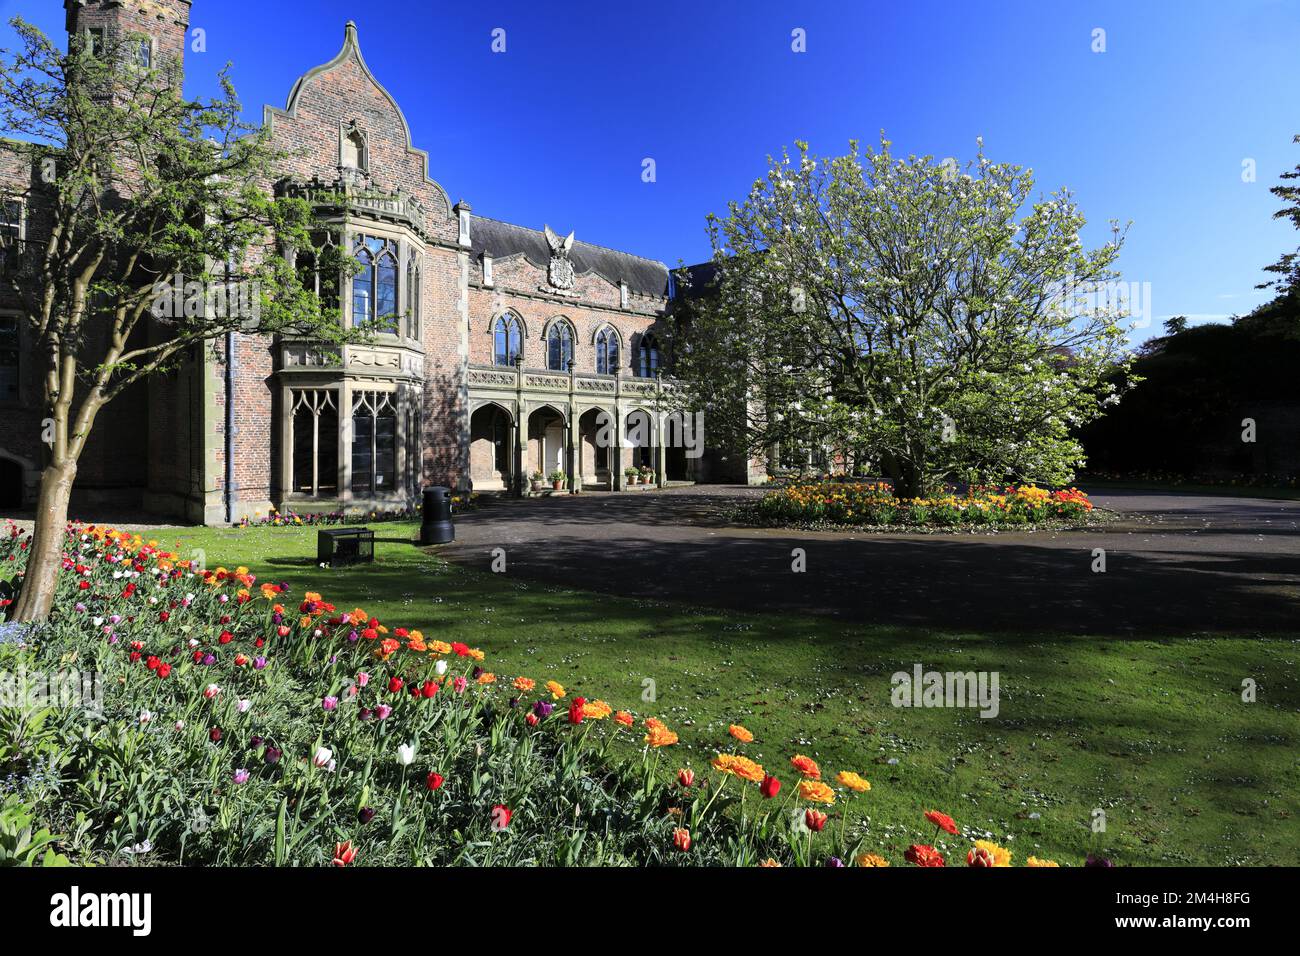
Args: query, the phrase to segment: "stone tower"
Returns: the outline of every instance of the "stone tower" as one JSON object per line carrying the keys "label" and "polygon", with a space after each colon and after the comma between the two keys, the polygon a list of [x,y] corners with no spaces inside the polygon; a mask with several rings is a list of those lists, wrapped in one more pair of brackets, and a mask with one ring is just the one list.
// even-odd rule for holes
{"label": "stone tower", "polygon": [[152,64],[160,67],[173,63],[178,71],[182,69],[190,16],[191,0],[65,0],[66,24],[69,35],[86,32],[109,41],[122,40],[137,33],[149,38],[148,53]]}

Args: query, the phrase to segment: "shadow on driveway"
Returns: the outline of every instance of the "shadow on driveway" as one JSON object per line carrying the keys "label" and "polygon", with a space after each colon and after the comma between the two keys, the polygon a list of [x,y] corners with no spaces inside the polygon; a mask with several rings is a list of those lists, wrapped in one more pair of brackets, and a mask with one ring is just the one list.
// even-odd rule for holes
{"label": "shadow on driveway", "polygon": [[[505,548],[509,576],[631,597],[662,599],[737,610],[812,613],[865,624],[957,630],[1075,633],[1138,637],[1201,632],[1297,633],[1300,604],[1300,502],[1113,491],[1096,498],[1099,505],[1122,513],[1118,524],[1072,532],[945,535],[817,533],[728,527],[725,511],[740,498],[759,493],[754,489],[706,487],[630,494],[595,493],[530,501],[502,501],[457,519],[457,541],[436,551],[457,563],[489,570],[494,547]],[[1094,549],[1105,550],[1105,573],[1093,572]],[[795,548],[806,554],[806,572],[792,571]]]}

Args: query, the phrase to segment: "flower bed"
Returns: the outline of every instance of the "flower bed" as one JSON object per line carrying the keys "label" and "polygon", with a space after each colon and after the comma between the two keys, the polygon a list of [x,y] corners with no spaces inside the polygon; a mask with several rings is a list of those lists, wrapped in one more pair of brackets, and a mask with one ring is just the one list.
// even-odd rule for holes
{"label": "flower bed", "polygon": [[1031,485],[1004,487],[972,487],[961,495],[950,490],[934,497],[902,499],[896,496],[888,483],[823,481],[791,484],[768,491],[753,509],[754,516],[764,524],[784,524],[938,528],[1018,526],[1076,522],[1090,515],[1094,507],[1085,494],[1075,488],[1051,491]]}
{"label": "flower bed", "polygon": [[[742,754],[754,735],[734,724],[726,747],[700,776],[667,762],[678,735],[654,715],[637,715],[573,695],[552,678],[493,673],[483,652],[378,621],[359,608],[337,608],[314,592],[291,599],[282,585],[257,581],[247,568],[200,570],[135,535],[77,526],[70,530],[53,618],[36,628],[0,627],[0,670],[36,677],[47,696],[36,709],[6,708],[0,733],[4,802],[0,810],[0,863],[243,865],[628,865],[889,865],[848,822],[846,803],[869,800],[870,782],[850,770],[827,778],[808,756],[794,754],[784,770],[766,769]],[[953,827],[963,844],[948,850],[976,866],[1008,864],[1007,851],[972,844]],[[30,539],[11,525],[0,546],[6,568],[21,570]],[[80,676],[78,706],[48,698],[56,676]],[[939,866],[946,848],[919,844],[898,860]]]}

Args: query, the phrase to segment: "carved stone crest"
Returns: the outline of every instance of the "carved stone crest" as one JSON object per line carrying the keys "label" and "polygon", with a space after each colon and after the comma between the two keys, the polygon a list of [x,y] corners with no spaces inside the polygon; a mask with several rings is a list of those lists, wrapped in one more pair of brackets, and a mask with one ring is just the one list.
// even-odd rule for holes
{"label": "carved stone crest", "polygon": [[546,224],[544,232],[551,254],[548,272],[548,281],[553,288],[545,291],[559,290],[559,294],[570,294],[575,281],[575,272],[569,257],[574,241],[574,231],[562,239]]}

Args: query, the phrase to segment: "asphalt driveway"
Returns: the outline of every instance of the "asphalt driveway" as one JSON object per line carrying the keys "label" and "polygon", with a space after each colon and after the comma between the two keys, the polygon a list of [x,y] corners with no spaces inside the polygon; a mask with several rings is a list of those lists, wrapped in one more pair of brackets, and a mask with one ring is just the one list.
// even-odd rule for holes
{"label": "asphalt driveway", "polygon": [[[1134,637],[1205,632],[1300,633],[1300,501],[1112,490],[1091,496],[1100,507],[1120,513],[1118,522],[1084,531],[953,535],[824,533],[727,527],[725,512],[738,496],[758,494],[754,489],[706,486],[624,494],[594,493],[537,500],[496,502],[457,519],[457,541],[439,550],[453,561],[488,569],[494,548],[505,548],[508,575],[625,596],[673,600],[751,611],[798,611],[865,623],[951,630],[1110,634]],[[806,553],[806,571],[794,573],[792,552],[798,547]],[[1105,550],[1105,573],[1093,572],[1094,549]]]}

